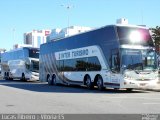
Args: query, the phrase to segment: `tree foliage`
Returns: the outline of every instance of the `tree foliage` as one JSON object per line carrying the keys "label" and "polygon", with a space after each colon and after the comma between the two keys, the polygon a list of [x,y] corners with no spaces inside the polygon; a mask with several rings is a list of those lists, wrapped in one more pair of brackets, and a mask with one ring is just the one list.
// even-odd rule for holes
{"label": "tree foliage", "polygon": [[160,27],[158,26],[155,27],[157,28],[153,28],[149,29],[152,31],[152,37],[154,40],[155,46],[157,51],[160,53]]}

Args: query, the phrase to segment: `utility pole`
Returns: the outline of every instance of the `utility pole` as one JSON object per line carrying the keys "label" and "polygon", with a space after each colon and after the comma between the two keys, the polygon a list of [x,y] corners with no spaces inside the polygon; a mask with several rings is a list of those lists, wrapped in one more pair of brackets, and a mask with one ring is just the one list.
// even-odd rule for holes
{"label": "utility pole", "polygon": [[141,9],[141,21],[143,23],[141,23],[143,26],[144,22],[143,18],[144,20],[143,15],[143,9]]}
{"label": "utility pole", "polygon": [[68,22],[67,33],[69,37],[69,32],[70,20],[69,10],[75,6],[71,5],[64,5],[62,4],[61,6],[66,8],[68,11],[68,20],[67,24]]}
{"label": "utility pole", "polygon": [[13,35],[13,43],[15,40],[15,28],[12,29]]}

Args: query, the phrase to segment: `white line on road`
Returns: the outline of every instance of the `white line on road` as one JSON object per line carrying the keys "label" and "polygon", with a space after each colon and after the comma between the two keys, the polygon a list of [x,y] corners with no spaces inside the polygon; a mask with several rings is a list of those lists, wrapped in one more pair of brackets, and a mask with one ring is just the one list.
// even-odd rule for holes
{"label": "white line on road", "polygon": [[158,105],[156,104],[160,105],[160,103],[144,103],[142,104],[149,105],[155,105],[153,104]]}
{"label": "white line on road", "polygon": [[[151,97],[153,98],[143,97],[109,97],[112,99],[142,99],[155,100],[160,100],[160,98],[155,97],[157,98],[155,98]],[[160,104],[160,103],[159,102],[159,104]]]}

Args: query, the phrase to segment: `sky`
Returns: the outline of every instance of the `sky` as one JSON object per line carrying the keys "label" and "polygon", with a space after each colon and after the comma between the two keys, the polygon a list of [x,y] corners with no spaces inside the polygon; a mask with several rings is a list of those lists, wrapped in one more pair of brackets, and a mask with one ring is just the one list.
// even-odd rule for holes
{"label": "sky", "polygon": [[[69,25],[72,26],[74,25],[79,26],[95,27],[99,27],[111,24],[115,24],[117,19],[122,18],[128,19],[129,24],[140,25],[145,25],[150,28],[153,27],[160,26],[160,17],[159,13],[160,7],[160,0],[0,0],[0,48],[4,48],[8,50],[12,49],[14,44],[23,44],[23,35],[24,33],[32,31],[33,29],[38,30],[45,29],[64,28],[68,26],[68,16],[69,18]],[[65,7],[69,5],[72,8],[68,9]]]}

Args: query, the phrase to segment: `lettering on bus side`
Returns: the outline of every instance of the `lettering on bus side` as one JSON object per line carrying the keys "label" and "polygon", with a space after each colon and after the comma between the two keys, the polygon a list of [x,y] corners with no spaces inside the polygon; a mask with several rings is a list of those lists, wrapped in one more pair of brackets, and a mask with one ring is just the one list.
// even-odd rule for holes
{"label": "lettering on bus side", "polygon": [[70,52],[67,52],[63,53],[59,53],[59,59],[65,59],[70,58]]}
{"label": "lettering on bus side", "polygon": [[84,50],[73,51],[72,54],[72,58],[77,57],[79,57],[83,56],[88,55],[89,51],[88,53],[88,49],[84,49]]}
{"label": "lettering on bus side", "polygon": [[88,56],[89,54],[89,50],[87,49],[84,49],[80,50],[68,51],[61,53],[59,53],[59,60],[66,59],[70,59],[79,57]]}

